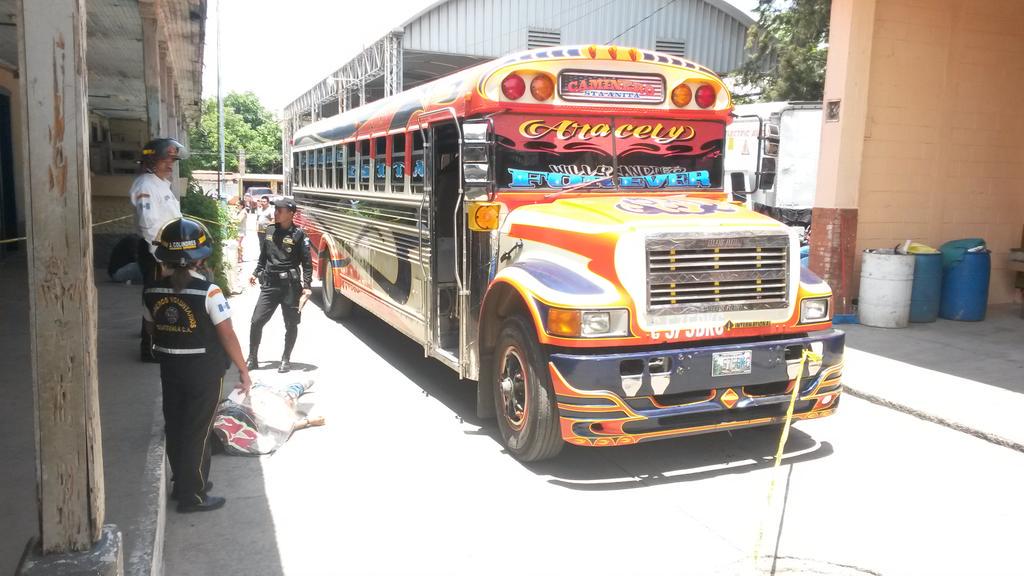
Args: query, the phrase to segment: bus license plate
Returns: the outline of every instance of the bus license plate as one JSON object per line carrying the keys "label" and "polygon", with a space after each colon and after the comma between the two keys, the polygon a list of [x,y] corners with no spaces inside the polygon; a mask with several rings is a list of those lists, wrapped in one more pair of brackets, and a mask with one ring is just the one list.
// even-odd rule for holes
{"label": "bus license plate", "polygon": [[736,375],[750,374],[752,365],[750,349],[741,351],[736,351],[713,353],[712,373],[712,377]]}

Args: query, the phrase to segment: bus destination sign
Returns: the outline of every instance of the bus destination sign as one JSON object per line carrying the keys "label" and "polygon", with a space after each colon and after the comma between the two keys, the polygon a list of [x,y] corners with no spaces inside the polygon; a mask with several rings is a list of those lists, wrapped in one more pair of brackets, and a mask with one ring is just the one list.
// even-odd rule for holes
{"label": "bus destination sign", "polygon": [[665,80],[660,75],[638,74],[622,74],[576,71],[565,71],[559,75],[559,90],[561,98],[568,101],[660,103],[665,100]]}

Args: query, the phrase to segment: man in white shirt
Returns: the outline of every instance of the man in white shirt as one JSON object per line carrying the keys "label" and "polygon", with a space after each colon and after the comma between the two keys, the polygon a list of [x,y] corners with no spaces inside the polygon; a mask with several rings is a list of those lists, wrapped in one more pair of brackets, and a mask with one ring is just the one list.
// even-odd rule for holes
{"label": "man in white shirt", "polygon": [[266,234],[267,227],[275,222],[275,208],[270,203],[270,196],[264,195],[258,201],[258,205],[256,209],[256,215],[258,242],[261,247]]}
{"label": "man in white shirt", "polygon": [[[131,202],[134,208],[137,231],[141,238],[137,253],[137,260],[143,275],[143,287],[149,287],[157,278],[157,263],[153,255],[156,248],[154,244],[163,226],[168,222],[181,217],[180,202],[173,192],[170,183],[174,162],[188,157],[188,152],[182,144],[170,138],[153,139],[145,145],[142,151],[142,161],[143,173],[136,178],[129,191]],[[152,352],[152,339],[144,328],[141,333],[140,357],[143,361],[156,362]]]}

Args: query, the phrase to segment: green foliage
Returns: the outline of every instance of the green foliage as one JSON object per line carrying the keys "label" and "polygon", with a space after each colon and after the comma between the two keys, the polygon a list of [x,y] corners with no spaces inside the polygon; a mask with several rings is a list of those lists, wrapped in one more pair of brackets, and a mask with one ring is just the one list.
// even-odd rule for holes
{"label": "green foliage", "polygon": [[[238,150],[244,150],[246,154],[246,172],[251,173],[281,173],[282,168],[280,148],[282,135],[281,130],[272,113],[263,107],[256,95],[251,92],[239,93],[231,92],[224,99],[224,130],[225,170],[234,172],[238,170]],[[203,99],[201,121],[190,133],[190,139],[193,149],[192,156],[188,161],[190,169],[217,170],[219,162],[218,124],[217,102],[215,98]]]}
{"label": "green foliage", "polygon": [[183,215],[201,221],[209,230],[213,247],[213,252],[206,265],[214,272],[214,281],[221,289],[225,295],[230,294],[227,276],[231,269],[231,265],[224,260],[223,242],[227,239],[237,238],[238,229],[228,206],[212,198],[205,196],[202,190],[195,182],[190,180],[187,192],[181,199],[181,210]]}
{"label": "green foliage", "polygon": [[785,100],[822,101],[827,54],[831,0],[759,0],[757,23],[748,30],[747,49],[749,58],[735,74],[741,84],[761,89],[761,101],[780,101]]}

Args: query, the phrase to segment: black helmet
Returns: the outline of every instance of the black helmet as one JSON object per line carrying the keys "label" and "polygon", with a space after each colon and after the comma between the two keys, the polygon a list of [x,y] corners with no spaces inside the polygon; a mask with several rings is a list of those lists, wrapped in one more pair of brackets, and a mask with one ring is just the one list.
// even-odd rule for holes
{"label": "black helmet", "polygon": [[174,160],[181,160],[189,158],[189,154],[185,146],[176,140],[168,138],[157,138],[146,143],[142,150],[142,157],[144,163],[166,158],[170,158]]}
{"label": "black helmet", "polygon": [[171,221],[164,225],[157,239],[154,243],[157,247],[155,253],[156,259],[165,264],[183,267],[211,256],[213,250],[209,233],[206,227],[199,222],[186,218],[179,218]]}

